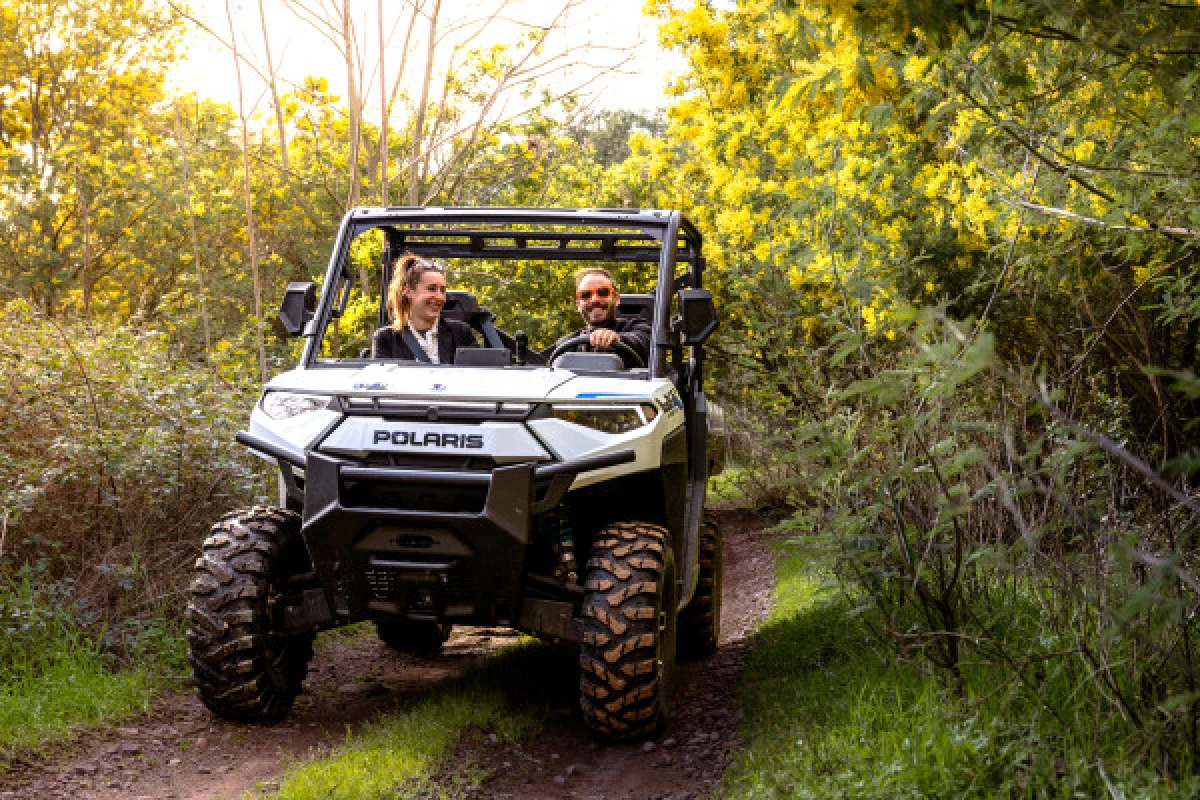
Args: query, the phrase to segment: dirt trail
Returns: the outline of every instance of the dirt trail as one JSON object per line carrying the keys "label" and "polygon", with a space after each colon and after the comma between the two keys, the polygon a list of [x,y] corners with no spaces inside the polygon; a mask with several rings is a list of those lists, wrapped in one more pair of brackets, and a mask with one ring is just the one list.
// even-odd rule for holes
{"label": "dirt trail", "polygon": [[436,658],[420,658],[397,654],[371,635],[340,641],[336,640],[316,652],[304,693],[298,698],[293,713],[281,724],[268,727],[247,726],[218,720],[203,707],[192,691],[170,695],[146,714],[128,720],[119,728],[90,734],[57,757],[15,764],[7,775],[0,774],[0,798],[39,800],[46,798],[152,798],[156,800],[193,800],[240,797],[257,784],[269,785],[286,764],[322,745],[336,745],[351,730],[382,712],[408,704],[441,680],[464,672],[516,638],[512,630],[459,629]]}
{"label": "dirt trail", "polygon": [[[269,789],[286,764],[308,754],[316,747],[337,745],[350,730],[382,712],[410,704],[438,681],[464,672],[512,641],[515,634],[502,629],[457,629],[441,654],[428,659],[395,654],[371,635],[334,643],[317,651],[306,687],[290,717],[274,727],[253,727],[223,722],[212,717],[191,692],[170,695],[146,715],[126,721],[122,727],[88,735],[58,755],[14,764],[7,774],[0,773],[0,799],[66,798],[146,798],[184,800],[238,797],[257,786]],[[551,682],[543,696],[529,698],[533,712],[547,717],[544,729],[533,741],[519,747],[499,747],[486,731],[473,732],[460,746],[455,763],[469,763],[484,782],[467,784],[452,771],[443,776],[447,792],[487,798],[691,798],[705,795],[724,770],[736,742],[737,712],[734,693],[747,651],[747,634],[768,610],[773,571],[760,519],[738,511],[721,514],[726,543],[721,642],[716,656],[679,667],[671,723],[660,737],[648,743],[601,745],[583,729],[573,693],[574,679]]]}

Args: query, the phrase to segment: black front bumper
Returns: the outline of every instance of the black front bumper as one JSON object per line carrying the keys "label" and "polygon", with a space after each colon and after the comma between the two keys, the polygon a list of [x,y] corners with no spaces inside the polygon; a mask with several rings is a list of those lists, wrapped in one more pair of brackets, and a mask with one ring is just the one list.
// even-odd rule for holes
{"label": "black front bumper", "polygon": [[579,473],[632,462],[636,456],[632,449],[553,464],[526,463],[497,467],[488,472],[441,471],[386,467],[366,467],[314,452],[299,453],[240,431],[237,441],[276,459],[289,480],[292,466],[304,469],[302,531],[334,625],[369,618],[401,618],[481,625],[517,625],[520,619],[525,568],[532,526],[538,516],[557,507]]}
{"label": "black front bumper", "polygon": [[[510,621],[517,606],[529,534],[529,520],[534,497],[535,465],[525,464],[498,468],[490,473],[457,473],[358,467],[311,452],[306,459],[303,534],[334,617],[349,620],[384,615],[478,624],[502,624]],[[481,511],[436,511],[362,505],[346,498],[361,493],[364,486],[417,482],[443,485],[448,492],[463,486],[478,486],[487,492]]]}

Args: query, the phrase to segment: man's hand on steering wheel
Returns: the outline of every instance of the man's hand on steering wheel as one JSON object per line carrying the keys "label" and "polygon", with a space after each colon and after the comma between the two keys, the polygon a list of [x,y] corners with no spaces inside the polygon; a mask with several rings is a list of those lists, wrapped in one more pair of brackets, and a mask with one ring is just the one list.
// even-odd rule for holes
{"label": "man's hand on steering wheel", "polygon": [[[626,367],[639,368],[645,367],[645,362],[641,355],[612,332],[614,335],[608,349],[620,356]],[[584,334],[572,337],[556,345],[547,357],[547,362],[552,363],[560,356],[565,353],[593,343],[591,336]]]}
{"label": "man's hand on steering wheel", "polygon": [[591,346],[600,350],[607,350],[612,348],[614,342],[619,341],[619,336],[617,332],[611,329],[605,328],[598,328],[591,333],[589,341]]}

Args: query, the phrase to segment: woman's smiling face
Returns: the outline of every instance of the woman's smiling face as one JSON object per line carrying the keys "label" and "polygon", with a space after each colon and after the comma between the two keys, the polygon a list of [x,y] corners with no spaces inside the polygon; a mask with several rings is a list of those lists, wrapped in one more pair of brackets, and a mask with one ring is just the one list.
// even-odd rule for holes
{"label": "woman's smiling face", "polygon": [[446,279],[442,273],[431,270],[423,273],[415,289],[410,292],[411,302],[411,319],[414,326],[421,330],[427,330],[435,325],[439,315],[446,302]]}

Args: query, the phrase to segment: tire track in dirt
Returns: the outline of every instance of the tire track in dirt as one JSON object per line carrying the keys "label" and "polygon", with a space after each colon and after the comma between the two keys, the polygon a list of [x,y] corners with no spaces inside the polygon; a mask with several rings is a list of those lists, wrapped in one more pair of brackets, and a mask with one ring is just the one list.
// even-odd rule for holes
{"label": "tire track in dirt", "polygon": [[[158,701],[151,712],[126,720],[120,728],[85,733],[56,753],[10,763],[8,773],[0,773],[0,800],[30,800],[46,798],[192,800],[239,797],[259,785],[269,788],[287,764],[344,740],[347,734],[382,713],[412,705],[439,681],[464,673],[515,640],[516,634],[508,629],[458,629],[438,656],[418,657],[393,652],[372,635],[330,643],[318,649],[304,691],[289,717],[273,727],[228,723],[212,716],[191,691],[173,693]],[[584,729],[578,706],[578,670],[574,658],[555,648],[545,648],[547,679],[539,696],[517,699],[523,710],[545,718],[544,729],[528,744],[505,747],[486,731],[474,731],[462,740],[441,779],[446,794],[485,798],[583,798],[633,800],[644,798],[694,798],[706,796],[724,771],[737,744],[736,686],[748,653],[749,635],[769,610],[774,568],[761,518],[746,510],[719,512],[724,538],[724,586],[720,643],[713,657],[678,666],[671,720],[663,733],[649,743],[603,744]],[[467,779],[463,765],[470,765],[472,778],[484,775],[482,783]]]}
{"label": "tire track in dirt", "polygon": [[239,797],[258,783],[268,784],[290,763],[322,746],[334,746],[364,722],[392,709],[409,706],[440,681],[463,673],[515,640],[516,633],[504,629],[459,628],[436,657],[416,657],[392,651],[373,635],[332,642],[317,650],[304,690],[290,716],[275,726],[257,726],[226,722],[213,717],[191,691],[172,694],[156,703],[153,711],[125,721],[120,728],[87,733],[65,747],[66,753],[14,762],[0,778],[0,799],[29,800],[52,798],[192,800]]}

